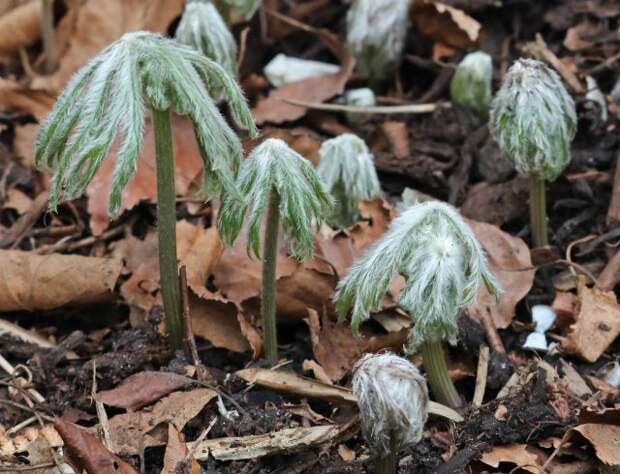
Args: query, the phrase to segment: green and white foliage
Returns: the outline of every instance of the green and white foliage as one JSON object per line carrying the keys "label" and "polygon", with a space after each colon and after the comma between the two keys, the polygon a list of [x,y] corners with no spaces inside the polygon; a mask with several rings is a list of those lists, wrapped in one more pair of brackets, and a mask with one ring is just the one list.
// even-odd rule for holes
{"label": "green and white foliage", "polygon": [[[374,92],[369,88],[359,88],[346,91],[344,95],[344,104],[355,107],[372,107],[376,106],[376,98]],[[372,114],[368,114],[353,112],[348,112],[345,114],[348,122],[354,126],[359,126],[371,118]]]}
{"label": "green and white foliage", "polygon": [[356,363],[353,370],[352,389],[358,400],[363,434],[372,452],[380,456],[390,453],[396,455],[399,451],[420,441],[428,415],[428,404],[429,400],[427,384],[425,379],[410,361],[391,353],[366,354]]}
{"label": "green and white foliage", "polygon": [[133,32],[126,35],[102,51],[74,75],[63,91],[45,122],[41,126],[36,146],[36,164],[55,171],[50,192],[50,207],[55,208],[60,199],[73,199],[82,194],[110,151],[113,143],[117,143],[116,158],[109,203],[109,214],[116,215],[120,208],[122,191],[135,173],[143,139],[144,120],[147,108],[173,111],[192,120],[204,166],[204,190],[208,198],[216,195],[222,187],[227,191],[239,195],[235,183],[235,175],[243,155],[240,140],[220,113],[206,89],[205,83],[218,84],[223,88],[236,121],[254,136],[258,132],[239,86],[221,66],[193,50],[156,34],[145,32]]}
{"label": "green and white foliage", "polygon": [[529,59],[519,59],[509,69],[502,85],[492,102],[490,113],[490,125],[492,133],[504,156],[511,161],[519,173],[551,181],[558,177],[570,161],[570,143],[576,134],[577,120],[574,102],[566,90],[558,74],[541,61]]}
{"label": "green and white foliage", "polygon": [[407,31],[409,0],[354,0],[347,14],[347,45],[356,58],[358,70],[374,81],[388,78],[400,63]]}
{"label": "green and white foliage", "polygon": [[219,3],[223,4],[233,9],[242,17],[247,20],[251,18],[259,7],[262,1],[258,0],[219,0]]}
{"label": "green and white foliage", "polygon": [[358,200],[369,200],[381,194],[381,188],[373,161],[373,157],[364,141],[355,135],[347,133],[323,142],[319,151],[321,160],[317,168],[317,173],[335,200],[334,209],[328,220],[331,226],[337,228],[347,227],[359,219]]}
{"label": "green and white foliage", "polygon": [[298,259],[307,259],[313,255],[313,237],[312,224],[314,220],[318,229],[321,224],[325,214],[331,206],[331,199],[311,163],[293,150],[283,140],[271,138],[257,146],[242,164],[237,180],[237,186],[246,198],[243,202],[228,196],[224,198],[219,214],[218,228],[222,240],[230,245],[235,241],[242,228],[245,216],[249,211],[248,253],[252,253],[258,258],[260,254],[260,242],[262,217],[270,202],[275,196],[279,201],[280,218],[285,238],[289,243],[291,254]]}
{"label": "green and white foliage", "polygon": [[450,85],[450,89],[451,101],[456,105],[473,112],[479,116],[486,118],[488,115],[489,107],[492,97],[492,59],[490,55],[481,51],[477,51],[466,55],[459,64],[452,78]]}
{"label": "green and white foliage", "polygon": [[353,264],[345,278],[339,282],[335,299],[337,312],[342,319],[352,307],[351,326],[357,333],[360,323],[369,318],[370,312],[378,310],[394,276],[399,273],[406,279],[406,285],[399,297],[399,304],[415,318],[415,325],[410,335],[409,348],[414,351],[423,341],[435,342],[456,336],[458,312],[473,300],[480,286],[484,282],[491,293],[498,294],[499,289],[489,269],[482,249],[471,230],[453,207],[445,203],[430,201],[414,205],[393,221],[388,230],[362,257]]}
{"label": "green and white foliage", "polygon": [[[233,77],[237,78],[237,44],[226,23],[213,3],[207,0],[191,0],[186,3],[183,15],[175,33],[175,39],[179,42],[195,49],[219,64]],[[219,98],[223,92],[219,86],[215,89],[210,85],[209,90],[213,97]]]}

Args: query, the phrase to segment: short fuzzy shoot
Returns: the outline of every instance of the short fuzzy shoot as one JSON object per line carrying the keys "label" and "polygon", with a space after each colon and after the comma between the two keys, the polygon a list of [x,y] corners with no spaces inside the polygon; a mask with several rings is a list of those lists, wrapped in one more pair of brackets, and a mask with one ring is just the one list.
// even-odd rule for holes
{"label": "short fuzzy shoot", "polygon": [[394,472],[396,457],[399,451],[420,441],[428,415],[428,391],[426,381],[415,366],[407,360],[391,353],[367,354],[356,363],[353,370],[352,389],[358,400],[363,434],[371,451],[378,457],[376,473]]}
{"label": "short fuzzy shoot", "polygon": [[109,152],[117,135],[119,140],[110,196],[109,213],[115,217],[120,209],[122,191],[135,173],[140,150],[142,146],[144,122],[147,108],[172,111],[189,117],[194,126],[204,165],[205,192],[208,198],[216,195],[221,185],[230,192],[239,195],[233,181],[243,154],[239,139],[216,107],[204,84],[212,82],[221,85],[231,106],[235,119],[254,136],[257,131],[243,95],[237,84],[220,65],[189,48],[155,34],[146,32],[135,32],[127,34],[101,52],[76,73],[65,88],[45,122],[41,126],[36,146],[36,165],[55,171],[50,194],[50,207],[55,208],[60,199],[72,199],[81,195]]}
{"label": "short fuzzy shoot", "polygon": [[490,103],[492,98],[492,75],[493,73],[491,56],[481,51],[477,51],[466,55],[459,64],[451,80],[450,87],[450,91],[451,101],[458,106],[479,116],[486,119],[488,116]]}
{"label": "short fuzzy shoot", "polygon": [[347,45],[356,58],[358,68],[361,73],[367,75],[371,82],[376,83],[391,76],[399,65],[401,61],[407,30],[409,0],[354,0],[347,14]]}
{"label": "short fuzzy shoot", "polygon": [[[213,3],[207,0],[191,0],[186,3],[183,15],[175,33],[175,39],[179,42],[195,49],[219,64],[233,77],[237,78],[237,44],[226,23]],[[209,84],[209,90],[214,97],[219,98],[223,92],[217,84]]]}
{"label": "short fuzzy shoot", "polygon": [[[422,350],[429,347],[436,349],[425,363],[433,391],[441,403],[457,408],[460,401],[448,377],[444,359],[439,360],[444,364],[436,369],[430,369],[429,364],[441,356],[441,340],[455,338],[457,331],[457,320],[460,310],[473,300],[481,284],[485,284],[491,293],[498,294],[499,290],[494,278],[489,269],[482,249],[471,230],[452,206],[440,202],[432,201],[414,205],[394,220],[386,233],[358,260],[353,264],[345,278],[339,282],[335,298],[337,312],[341,318],[346,316],[352,307],[351,324],[355,332],[359,331],[359,324],[370,317],[370,312],[378,310],[394,276],[399,273],[405,278],[406,284],[399,297],[399,303],[416,321],[410,334],[408,347],[412,352],[422,346]],[[447,387],[438,387],[435,383],[435,377],[439,377]]]}
{"label": "short fuzzy shoot", "polygon": [[373,161],[373,157],[364,141],[355,135],[351,134],[343,134],[322,143],[319,152],[321,159],[316,171],[335,200],[334,211],[329,217],[328,222],[333,228],[344,228],[359,220],[358,201],[363,200],[369,200],[381,195],[381,188]]}
{"label": "short fuzzy shoot", "polygon": [[238,187],[246,198],[243,202],[229,196],[223,200],[219,215],[218,228],[223,241],[230,245],[235,241],[241,230],[247,213],[249,221],[247,248],[249,252],[259,257],[263,214],[267,213],[263,244],[264,248],[262,259],[263,284],[261,301],[265,354],[268,360],[273,363],[277,362],[276,316],[276,260],[280,222],[291,253],[296,259],[309,259],[313,253],[313,223],[319,228],[331,205],[331,199],[311,163],[289,147],[285,142],[279,139],[267,139],[253,150],[249,158],[243,162],[237,181]]}

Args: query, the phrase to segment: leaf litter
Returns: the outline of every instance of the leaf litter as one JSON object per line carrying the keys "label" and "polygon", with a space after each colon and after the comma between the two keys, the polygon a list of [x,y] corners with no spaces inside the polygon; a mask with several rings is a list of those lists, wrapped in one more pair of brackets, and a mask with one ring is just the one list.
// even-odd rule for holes
{"label": "leaf litter", "polygon": [[[403,282],[396,278],[380,309],[357,336],[335,318],[331,298],[338,279],[346,274],[353,261],[383,234],[398,212],[403,190],[454,202],[469,220],[504,291],[498,303],[483,290],[461,320],[458,345],[449,348],[450,372],[469,402],[486,345],[492,346],[481,406],[468,406],[463,421],[453,424],[444,417],[431,417],[424,440],[402,453],[401,472],[460,472],[468,469],[539,472],[585,472],[618,467],[618,389],[607,376],[618,356],[618,257],[613,239],[617,210],[618,99],[614,94],[618,46],[607,38],[617,29],[620,11],[599,0],[582,5],[572,0],[561,8],[528,1],[529,11],[490,2],[417,2],[411,10],[406,51],[398,76],[384,87],[381,106],[447,100],[447,77],[464,52],[479,47],[493,54],[497,81],[522,50],[552,64],[574,92],[585,92],[585,76],[593,76],[606,96],[609,118],[603,123],[597,106],[577,95],[580,133],[572,146],[573,161],[567,173],[548,188],[553,247],[542,266],[528,246],[527,183],[500,166],[500,154],[487,133],[473,149],[467,149],[468,138],[480,129],[451,108],[437,106],[424,115],[373,115],[364,123],[351,124],[343,112],[296,107],[285,99],[309,103],[336,100],[346,89],[365,85],[344,42],[345,5],[316,0],[308,2],[265,0],[260,14],[247,23],[236,17],[235,35],[248,26],[240,75],[264,136],[281,138],[316,165],[321,141],[344,131],[353,131],[368,141],[385,191],[384,198],[360,203],[360,222],[338,232],[324,226],[315,236],[315,258],[302,264],[290,258],[283,243],[278,256],[277,300],[283,364],[277,371],[261,367],[262,331],[259,322],[261,263],[248,258],[243,239],[225,250],[214,228],[218,203],[204,203],[197,193],[202,165],[191,128],[183,117],[174,117],[179,261],[186,267],[191,320],[204,373],[185,354],[169,354],[164,345],[154,208],[156,200],[154,143],[149,123],[136,177],[123,193],[123,218],[112,224],[105,213],[112,161],[106,161],[82,199],[63,205],[56,216],[45,212],[47,177],[32,171],[34,142],[38,125],[71,75],[101,49],[128,31],[147,30],[173,34],[184,1],[57,0],[54,20],[62,58],[55,73],[43,74],[38,1],[10,0],[0,7],[0,113],[0,312],[0,465],[46,469],[68,464],[88,472],[200,472],[272,472],[287,465],[301,471],[367,472],[373,464],[359,433],[355,400],[348,388],[352,366],[365,351],[401,350],[413,321],[395,303]],[[338,73],[269,89],[262,67],[277,54],[340,64]],[[529,308],[541,303],[552,305],[558,317],[547,335],[551,343],[546,354],[521,349],[532,327]],[[93,373],[99,389],[92,399]],[[247,152],[259,142],[245,140]],[[587,248],[589,235],[600,236]]]}

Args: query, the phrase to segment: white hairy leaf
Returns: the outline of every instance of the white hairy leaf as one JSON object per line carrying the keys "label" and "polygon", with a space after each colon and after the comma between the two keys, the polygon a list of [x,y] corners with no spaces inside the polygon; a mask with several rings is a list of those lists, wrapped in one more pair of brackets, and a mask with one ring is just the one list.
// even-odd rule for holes
{"label": "white hairy leaf", "polygon": [[53,109],[40,129],[36,146],[36,164],[54,171],[54,175],[50,195],[50,207],[55,208],[60,199],[71,199],[81,195],[109,153],[113,143],[118,142],[109,205],[110,215],[116,215],[120,209],[122,191],[135,173],[142,142],[146,109],[169,110],[187,116],[193,123],[204,166],[205,190],[210,198],[222,187],[229,192],[238,195],[234,180],[243,153],[239,138],[222,116],[205,87],[205,83],[216,84],[222,88],[238,124],[256,135],[257,131],[243,94],[234,80],[220,65],[189,48],[155,34],[146,32],[135,32],[127,34],[103,50],[75,74],[59,97]]}
{"label": "white hairy leaf", "polygon": [[498,294],[499,289],[488,267],[484,253],[472,231],[453,207],[445,203],[430,201],[412,206],[392,222],[387,232],[358,260],[351,267],[346,277],[339,282],[335,298],[337,312],[342,319],[352,307],[351,324],[355,332],[359,332],[359,324],[370,317],[370,312],[378,310],[394,276],[399,273],[405,278],[406,284],[399,297],[399,303],[416,320],[410,336],[409,347],[413,351],[424,341],[435,341],[455,337],[457,330],[457,318],[460,310],[472,301],[483,281],[491,293]]}
{"label": "white hairy leaf", "polygon": [[331,205],[331,200],[311,163],[293,150],[283,140],[271,138],[258,145],[242,164],[237,180],[237,186],[245,197],[245,201],[241,201],[229,196],[224,197],[219,214],[218,228],[222,240],[229,245],[235,241],[241,230],[245,216],[249,211],[248,253],[253,253],[257,258],[260,254],[261,218],[268,207],[272,193],[277,193],[279,200],[280,220],[285,238],[288,242],[293,256],[300,259],[311,258],[313,251],[313,237],[312,224],[314,220],[318,229]]}
{"label": "white hairy leaf", "polygon": [[369,200],[381,194],[381,188],[373,161],[373,157],[364,141],[355,135],[348,133],[322,142],[319,152],[321,160],[316,171],[335,200],[334,211],[329,217],[328,221],[333,228],[345,228],[359,219],[358,200]]}
{"label": "white hairy leaf", "polygon": [[487,117],[489,107],[492,97],[492,90],[491,86],[493,73],[491,56],[481,51],[477,51],[466,55],[459,64],[451,80],[450,87],[450,96],[453,103],[482,117]]}
{"label": "white hairy leaf", "polygon": [[576,133],[577,120],[574,102],[566,90],[558,74],[541,61],[529,59],[519,59],[509,69],[502,85],[492,102],[490,113],[490,125],[493,136],[498,143],[504,156],[511,161],[519,173],[552,181],[558,177],[570,161],[570,144]]}

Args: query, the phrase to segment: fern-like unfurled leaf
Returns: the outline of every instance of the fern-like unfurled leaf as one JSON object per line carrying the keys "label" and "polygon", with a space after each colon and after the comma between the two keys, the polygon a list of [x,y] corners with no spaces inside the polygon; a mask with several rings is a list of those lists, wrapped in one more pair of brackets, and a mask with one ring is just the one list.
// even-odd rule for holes
{"label": "fern-like unfurled leaf", "polygon": [[410,0],[354,0],[347,14],[347,45],[356,58],[356,65],[360,72],[366,75],[373,81],[382,80],[391,75],[400,62],[407,32],[408,11]]}
{"label": "fern-like unfurled leaf", "polygon": [[229,196],[224,197],[219,213],[218,229],[222,240],[231,245],[240,233],[246,214],[249,214],[248,251],[258,257],[260,253],[260,242],[262,218],[273,192],[279,197],[280,218],[285,238],[288,242],[293,256],[300,259],[311,258],[313,251],[313,238],[312,225],[313,221],[320,227],[325,212],[331,206],[331,200],[310,162],[293,150],[284,141],[277,139],[268,139],[253,150],[250,156],[242,164],[237,180],[238,187],[247,200],[242,202]]}
{"label": "fern-like unfurled leaf", "polygon": [[[175,33],[175,39],[179,42],[193,48],[222,66],[229,75],[236,79],[237,75],[237,44],[226,23],[212,2],[203,0],[204,1],[191,1],[186,3],[183,15]],[[208,83],[209,91],[214,98],[219,99],[222,94],[221,85]]]}
{"label": "fern-like unfurled leaf", "polygon": [[353,264],[345,278],[339,282],[335,296],[336,308],[342,319],[352,307],[352,327],[357,332],[361,322],[369,318],[370,312],[378,310],[382,299],[395,275],[399,273],[406,279],[406,285],[399,296],[399,303],[415,318],[415,325],[410,336],[410,349],[415,349],[424,341],[437,341],[455,336],[457,329],[456,321],[459,311],[473,300],[480,285],[484,283],[492,294],[499,294],[499,289],[487,265],[483,251],[472,232],[455,209],[447,204],[433,201],[415,205],[393,221],[387,232],[368,250],[364,256]]}
{"label": "fern-like unfurled leaf", "polygon": [[566,90],[558,74],[541,61],[529,59],[519,59],[511,66],[504,79],[502,86],[491,103],[490,118],[491,131],[504,156],[512,162],[518,172],[525,175],[551,181],[558,177],[570,161],[570,143],[576,134],[577,120],[574,102]]}
{"label": "fern-like unfurled leaf", "polygon": [[61,199],[70,199],[81,195],[116,141],[118,145],[110,195],[109,212],[114,216],[120,211],[122,191],[135,173],[142,142],[146,109],[169,110],[189,117],[195,127],[199,148],[203,159],[205,180],[210,184],[210,198],[222,188],[239,197],[235,182],[235,174],[242,157],[242,147],[236,134],[226,122],[207,91],[205,80],[220,86],[231,106],[235,119],[256,136],[257,131],[244,97],[238,86],[222,67],[193,50],[156,34],[145,32],[127,33],[119,40],[103,50],[81,69],[67,85],[40,130],[36,146],[36,165],[55,171],[50,194],[50,207],[55,208]]}
{"label": "fern-like unfurled leaf", "polygon": [[328,221],[332,227],[339,228],[347,227],[359,219],[358,204],[359,200],[369,200],[381,194],[381,188],[374,165],[372,156],[363,140],[352,134],[343,134],[335,138],[327,140],[321,145],[319,152],[321,159],[316,171],[335,200],[334,211],[329,217]]}

